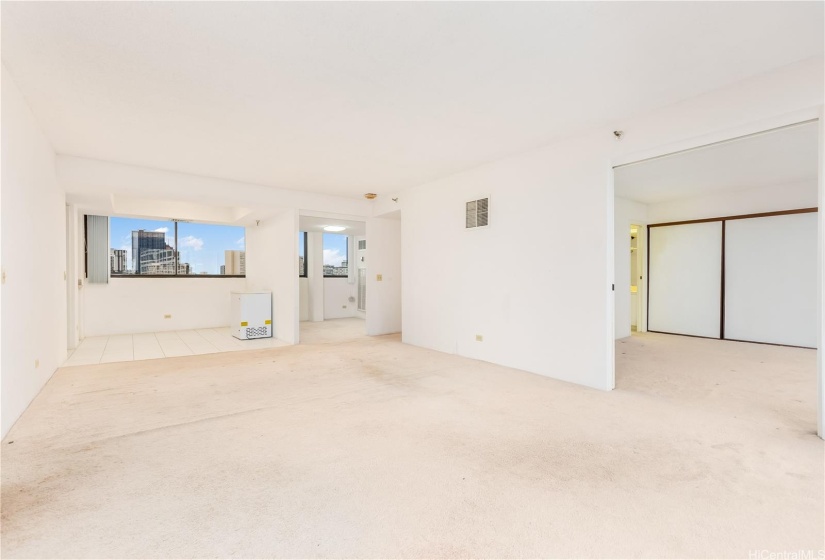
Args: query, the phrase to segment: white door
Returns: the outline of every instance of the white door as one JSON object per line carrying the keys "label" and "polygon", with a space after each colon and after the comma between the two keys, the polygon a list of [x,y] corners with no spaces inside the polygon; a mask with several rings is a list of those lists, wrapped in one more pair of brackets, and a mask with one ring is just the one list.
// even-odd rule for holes
{"label": "white door", "polygon": [[725,242],[725,338],[727,339],[811,347],[817,347],[817,212],[732,220],[726,221]]}
{"label": "white door", "polygon": [[722,222],[713,222],[651,227],[649,241],[649,311],[648,330],[668,333],[718,338],[721,334],[721,292]]}

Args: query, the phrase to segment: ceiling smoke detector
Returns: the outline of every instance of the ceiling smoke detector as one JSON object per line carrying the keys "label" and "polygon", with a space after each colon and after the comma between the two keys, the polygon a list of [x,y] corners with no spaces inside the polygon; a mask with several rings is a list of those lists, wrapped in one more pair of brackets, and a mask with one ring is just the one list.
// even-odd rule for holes
{"label": "ceiling smoke detector", "polygon": [[373,200],[373,199],[377,198],[377,194],[373,193],[367,193],[363,195],[365,196],[364,197],[369,200]]}

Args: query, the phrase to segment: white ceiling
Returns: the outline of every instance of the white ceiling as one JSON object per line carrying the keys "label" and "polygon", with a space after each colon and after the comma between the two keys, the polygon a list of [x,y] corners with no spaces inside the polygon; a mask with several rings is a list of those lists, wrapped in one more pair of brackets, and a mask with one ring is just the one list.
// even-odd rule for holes
{"label": "white ceiling", "polygon": [[816,187],[818,168],[818,123],[814,122],[689,151],[617,168],[614,175],[615,192],[617,196],[649,204],[674,200],[715,192],[742,190],[752,188],[789,185],[810,182]]}
{"label": "white ceiling", "polygon": [[796,61],[823,54],[823,2],[447,2],[2,2],[2,58],[59,153],[283,187],[351,196],[390,192],[544,144],[574,132],[687,98]]}
{"label": "white ceiling", "polygon": [[332,218],[326,218],[306,216],[299,216],[299,227],[300,231],[315,232],[324,232],[323,228],[326,226],[342,226],[346,228],[343,232],[330,232],[351,236],[366,236],[365,222],[359,221],[343,220]]}

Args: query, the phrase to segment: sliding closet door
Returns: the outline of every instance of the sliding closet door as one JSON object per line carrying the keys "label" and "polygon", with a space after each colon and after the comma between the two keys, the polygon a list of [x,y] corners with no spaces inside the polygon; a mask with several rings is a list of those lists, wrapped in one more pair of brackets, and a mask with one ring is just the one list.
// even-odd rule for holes
{"label": "sliding closet door", "polygon": [[815,347],[817,331],[817,213],[804,213],[726,221],[725,318],[725,339]]}
{"label": "sliding closet door", "polygon": [[721,274],[722,226],[721,221],[680,225],[651,227],[649,241],[649,284],[648,329],[652,331],[717,338],[720,337],[721,305]]}

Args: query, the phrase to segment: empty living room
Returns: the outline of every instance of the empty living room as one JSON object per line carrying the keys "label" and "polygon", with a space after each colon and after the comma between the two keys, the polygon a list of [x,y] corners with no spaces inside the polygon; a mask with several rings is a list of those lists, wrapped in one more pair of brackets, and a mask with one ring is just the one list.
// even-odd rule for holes
{"label": "empty living room", "polygon": [[0,343],[0,555],[4,558],[738,558],[760,560],[825,559],[825,402],[823,369],[825,136],[825,1],[550,2],[279,1],[37,2],[3,0],[0,4]]}

